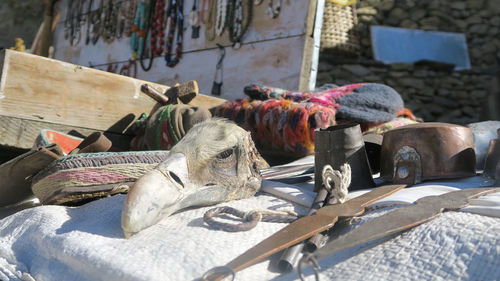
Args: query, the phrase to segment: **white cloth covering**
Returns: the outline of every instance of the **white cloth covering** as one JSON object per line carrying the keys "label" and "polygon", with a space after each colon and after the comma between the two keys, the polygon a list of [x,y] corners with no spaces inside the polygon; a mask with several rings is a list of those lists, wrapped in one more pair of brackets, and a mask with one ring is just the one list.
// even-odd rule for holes
{"label": "white cloth covering", "polygon": [[[0,220],[0,280],[194,280],[213,267],[223,265],[283,227],[280,223],[259,223],[256,228],[246,232],[230,233],[210,229],[202,222],[202,216],[210,207],[191,209],[171,216],[133,236],[129,239],[125,239],[120,226],[121,210],[125,196],[118,195],[89,203],[80,207],[42,206],[22,211]],[[473,206],[465,209],[469,212],[486,209],[489,216],[463,212],[449,212],[430,222],[413,229],[382,243],[373,243],[340,252],[321,260],[321,280],[492,280],[500,279],[500,195],[498,192],[473,201]],[[370,206],[364,216],[355,219],[352,226],[339,227],[339,232],[346,232],[351,228],[385,213],[403,204],[411,203],[422,197],[475,186],[487,186],[492,182],[479,177],[456,181],[428,183],[405,189]],[[266,193],[261,192],[251,198],[220,204],[248,211],[255,209],[291,209],[301,214],[305,213],[307,208]],[[280,253],[236,274],[236,280],[295,280],[299,278],[295,271],[289,274],[281,275],[274,266]],[[302,189],[287,185],[291,193],[299,193]],[[358,191],[350,194],[350,198],[365,192]],[[312,273],[307,267],[307,275]],[[360,251],[370,246],[368,250]]]}

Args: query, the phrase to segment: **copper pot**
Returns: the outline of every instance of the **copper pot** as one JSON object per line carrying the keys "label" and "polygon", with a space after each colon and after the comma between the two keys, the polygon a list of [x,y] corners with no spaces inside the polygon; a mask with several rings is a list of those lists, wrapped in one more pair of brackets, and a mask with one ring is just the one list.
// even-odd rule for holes
{"label": "copper pot", "polygon": [[427,180],[436,179],[457,178],[471,176],[475,176],[475,166],[476,162],[472,132],[469,128],[459,125],[443,123],[434,123],[430,122],[403,126],[384,133],[381,151],[381,177],[386,181],[396,183],[415,184]]}

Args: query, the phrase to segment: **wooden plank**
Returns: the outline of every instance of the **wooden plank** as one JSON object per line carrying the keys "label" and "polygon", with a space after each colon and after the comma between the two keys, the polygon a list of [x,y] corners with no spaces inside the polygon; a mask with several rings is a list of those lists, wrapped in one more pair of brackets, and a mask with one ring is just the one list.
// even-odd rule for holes
{"label": "wooden plank", "polygon": [[302,91],[313,89],[315,87],[315,83],[318,63],[317,58],[319,54],[319,38],[321,34],[321,28],[324,5],[324,0],[311,0],[309,3],[306,32],[304,40],[304,47],[301,68],[299,80],[298,89]]}
{"label": "wooden plank", "polygon": [[[72,126],[118,133],[122,133],[126,127],[116,126],[117,122],[128,116],[133,121],[144,112],[149,112],[157,102],[140,92],[140,86],[144,83],[148,83],[160,90],[164,91],[169,88],[166,86],[68,63],[16,51],[6,50],[0,85],[0,115]],[[210,106],[224,102],[224,100],[211,98]],[[203,102],[198,100],[193,102],[199,104]]]}
{"label": "wooden plank", "polygon": [[[243,87],[251,83],[260,83],[277,87],[287,88],[292,85],[296,90],[299,80],[303,42],[302,37],[294,37],[275,41],[266,41],[242,46],[238,49],[226,48],[226,54],[222,64],[223,75],[222,98],[228,100],[244,98]],[[210,94],[216,71],[215,66],[219,57],[219,49],[211,49],[200,53],[189,53],[184,55],[181,63],[175,67],[175,71],[170,71],[165,67],[163,59],[155,59],[150,71],[146,72],[139,68],[137,76],[141,78],[145,77],[149,80],[162,84],[171,85],[177,81],[185,81],[194,80],[198,82],[200,93]],[[259,54],[267,54],[265,57]]]}
{"label": "wooden plank", "polygon": [[15,117],[5,116],[0,116],[0,147],[4,147],[20,149],[29,149],[33,147],[36,138],[42,129],[46,129],[55,130],[64,133],[70,133],[76,136],[85,137],[94,132],[103,132],[112,142],[114,147],[124,150],[129,150],[130,141],[134,136],[109,132],[75,126],[71,126],[41,121],[32,120]]}

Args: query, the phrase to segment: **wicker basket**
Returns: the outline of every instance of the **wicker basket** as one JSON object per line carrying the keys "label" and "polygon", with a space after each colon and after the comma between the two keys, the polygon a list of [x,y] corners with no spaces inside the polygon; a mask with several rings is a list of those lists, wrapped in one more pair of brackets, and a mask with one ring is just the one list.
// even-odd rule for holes
{"label": "wicker basket", "polygon": [[357,30],[357,24],[358,24],[355,5],[340,6],[329,1],[325,1],[321,38],[321,46],[320,51],[324,53],[341,56],[358,57],[360,54],[360,42]]}

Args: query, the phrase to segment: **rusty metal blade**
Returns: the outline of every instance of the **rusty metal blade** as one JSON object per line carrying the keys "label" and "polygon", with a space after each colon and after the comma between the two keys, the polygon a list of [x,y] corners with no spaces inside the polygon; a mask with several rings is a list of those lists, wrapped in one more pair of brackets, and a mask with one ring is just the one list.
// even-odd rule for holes
{"label": "rusty metal blade", "polygon": [[[236,272],[250,266],[271,255],[284,249],[300,242],[318,233],[331,228],[338,219],[339,216],[345,217],[352,216],[356,216],[362,214],[365,206],[376,201],[392,194],[399,190],[403,189],[407,185],[386,185],[373,190],[342,204],[331,205],[320,209],[315,215],[304,217],[295,221],[269,237],[250,249],[227,264],[226,266]],[[205,280],[219,280],[225,276],[220,275],[205,276]],[[321,211],[326,207],[327,211]]]}
{"label": "rusty metal blade", "polygon": [[406,185],[387,185],[381,186],[369,192],[365,193],[346,202],[342,204],[329,205],[322,208],[318,210],[316,214],[321,215],[332,216],[349,217],[361,215],[364,211],[364,207],[365,207],[396,192],[406,187]]}
{"label": "rusty metal blade", "polygon": [[[431,220],[439,215],[446,210],[457,210],[466,206],[469,204],[468,200],[474,198],[490,193],[499,192],[500,188],[474,188],[451,192],[438,196],[428,196],[417,200],[415,204],[399,208],[387,214],[372,220],[362,225],[342,236],[329,242],[323,247],[312,254],[313,259],[317,260],[342,250],[381,238],[398,233]],[[312,257],[305,257],[306,261]]]}
{"label": "rusty metal blade", "polygon": [[271,255],[306,239],[333,226],[339,217],[332,217],[316,215],[302,218],[285,227],[279,231],[247,251],[226,265],[236,271],[241,270]]}

